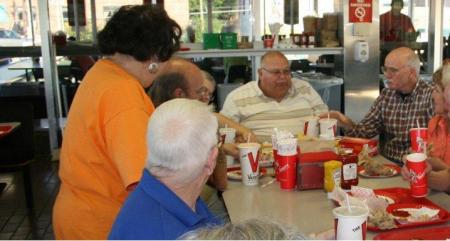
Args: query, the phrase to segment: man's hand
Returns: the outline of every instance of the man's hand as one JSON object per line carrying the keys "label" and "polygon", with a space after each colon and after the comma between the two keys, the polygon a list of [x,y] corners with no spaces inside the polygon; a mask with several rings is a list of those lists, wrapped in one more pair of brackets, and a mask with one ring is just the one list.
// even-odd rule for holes
{"label": "man's hand", "polygon": [[322,118],[328,118],[328,116],[331,118],[337,119],[338,120],[338,124],[346,128],[350,128],[354,126],[355,125],[352,120],[340,112],[338,111],[331,111],[329,112],[320,114],[319,117]]}
{"label": "man's hand", "polygon": [[[408,155],[404,155],[402,158],[402,160],[404,164],[401,170],[401,174],[403,179],[407,181],[410,181],[410,173],[408,169],[406,163],[407,163],[406,156]],[[428,157],[426,160],[426,169],[425,171],[427,176],[432,170],[432,168],[429,162],[430,161]]]}
{"label": "man's hand", "polygon": [[248,142],[249,137],[250,138],[250,142],[257,142],[257,138],[256,137],[250,129],[244,128],[243,127],[238,129],[237,128],[236,139],[236,143],[241,143]]}
{"label": "man's hand", "polygon": [[239,150],[236,145],[237,144],[231,143],[224,143],[220,149],[225,155],[229,155],[235,157],[233,158],[238,158],[239,156]]}

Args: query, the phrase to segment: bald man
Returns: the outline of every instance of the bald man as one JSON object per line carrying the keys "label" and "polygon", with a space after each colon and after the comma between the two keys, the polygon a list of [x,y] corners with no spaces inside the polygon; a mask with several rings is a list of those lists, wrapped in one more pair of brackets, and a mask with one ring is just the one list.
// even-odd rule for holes
{"label": "bald man", "polygon": [[308,82],[290,77],[291,73],[289,63],[286,57],[280,51],[269,51],[261,57],[261,68],[258,69],[258,80],[250,82],[234,90],[227,96],[221,113],[231,119],[252,130],[260,141],[270,141],[273,128],[277,127],[295,134],[299,133],[301,127],[300,122],[302,117],[316,115],[328,111],[328,107],[324,103],[319,95]]}
{"label": "bald man", "polygon": [[417,127],[417,123],[422,127],[427,127],[429,121],[434,115],[434,108],[432,96],[432,87],[419,79],[420,62],[418,57],[410,48],[402,47],[393,50],[387,56],[382,70],[387,80],[386,85],[387,88],[383,89],[369,111],[361,122],[356,124],[349,118],[339,112],[335,111],[330,112],[330,116],[339,120],[339,124],[343,126],[346,135],[355,137],[370,138],[382,134],[381,142],[381,154],[398,165],[402,165],[402,156],[408,153],[410,146],[409,129]]}
{"label": "bald man", "polygon": [[201,100],[204,96],[209,94],[207,89],[203,84],[203,76],[201,70],[193,63],[185,59],[177,57],[174,57],[168,61],[161,73],[155,80],[150,89],[149,94],[155,106],[156,107],[169,100],[176,98],[185,98]]}

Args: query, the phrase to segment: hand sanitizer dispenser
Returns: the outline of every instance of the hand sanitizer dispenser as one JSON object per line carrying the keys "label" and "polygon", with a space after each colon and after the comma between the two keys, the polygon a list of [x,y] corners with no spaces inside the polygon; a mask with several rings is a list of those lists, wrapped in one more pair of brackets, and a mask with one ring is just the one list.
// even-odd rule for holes
{"label": "hand sanitizer dispenser", "polygon": [[369,57],[369,49],[368,42],[364,40],[360,40],[355,43],[354,52],[354,57],[355,61],[364,62],[368,61]]}

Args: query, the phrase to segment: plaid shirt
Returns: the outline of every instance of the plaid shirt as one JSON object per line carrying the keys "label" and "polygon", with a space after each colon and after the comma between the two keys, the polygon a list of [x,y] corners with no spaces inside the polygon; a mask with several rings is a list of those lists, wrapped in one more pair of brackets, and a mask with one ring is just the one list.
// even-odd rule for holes
{"label": "plaid shirt", "polygon": [[349,136],[367,138],[371,138],[377,135],[382,134],[384,146],[381,146],[381,154],[392,161],[401,163],[402,156],[408,153],[410,145],[409,129],[417,127],[417,120],[421,127],[427,127],[428,122],[434,116],[434,108],[432,96],[432,86],[427,84],[419,79],[414,90],[410,95],[402,96],[396,91],[386,88],[382,91],[380,95],[375,101],[371,108],[362,121],[350,129],[345,130],[345,134]]}

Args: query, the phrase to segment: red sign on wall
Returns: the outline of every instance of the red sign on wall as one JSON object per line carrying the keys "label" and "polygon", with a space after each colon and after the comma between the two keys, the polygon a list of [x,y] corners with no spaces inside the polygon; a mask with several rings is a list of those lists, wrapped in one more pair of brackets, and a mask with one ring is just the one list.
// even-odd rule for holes
{"label": "red sign on wall", "polygon": [[371,23],[372,21],[372,0],[350,0],[349,3],[349,22],[352,23]]}

